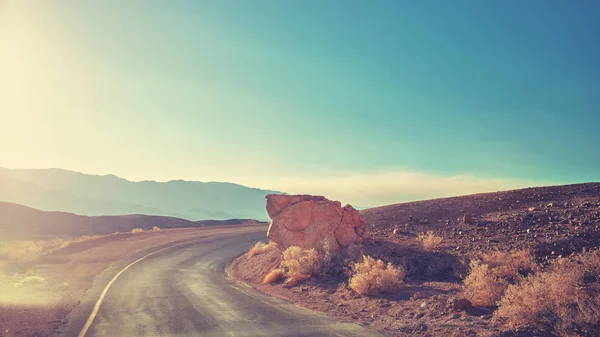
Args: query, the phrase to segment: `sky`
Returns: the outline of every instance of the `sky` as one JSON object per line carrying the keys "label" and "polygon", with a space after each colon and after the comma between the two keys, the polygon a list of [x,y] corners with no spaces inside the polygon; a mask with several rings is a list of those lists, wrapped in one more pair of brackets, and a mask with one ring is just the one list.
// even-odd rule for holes
{"label": "sky", "polygon": [[36,1],[0,0],[0,166],[11,168],[62,168],[94,174],[114,174],[132,180],[172,180],[224,181],[294,193],[321,194],[361,206],[531,186],[600,180],[600,19],[600,3],[592,0],[420,1],[298,1],[256,0],[190,1],[74,0]]}

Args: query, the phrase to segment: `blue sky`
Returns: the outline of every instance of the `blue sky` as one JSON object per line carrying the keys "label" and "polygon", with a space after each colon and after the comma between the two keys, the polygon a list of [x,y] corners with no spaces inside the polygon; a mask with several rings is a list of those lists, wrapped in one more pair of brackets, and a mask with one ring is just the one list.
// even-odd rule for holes
{"label": "blue sky", "polygon": [[597,181],[600,174],[600,21],[597,1],[257,1],[58,1],[30,3],[12,0],[0,3],[0,48],[9,51],[0,57],[0,71],[8,75],[0,79],[0,138],[1,166],[13,168],[58,167],[99,174],[112,173],[134,180],[148,179],[161,180],[177,179],[230,181],[293,192],[326,194],[363,205],[544,184]]}

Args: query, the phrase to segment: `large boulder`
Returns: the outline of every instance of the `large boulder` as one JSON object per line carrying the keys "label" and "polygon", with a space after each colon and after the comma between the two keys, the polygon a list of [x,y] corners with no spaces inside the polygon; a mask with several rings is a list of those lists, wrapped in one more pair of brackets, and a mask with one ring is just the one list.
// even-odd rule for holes
{"label": "large boulder", "polygon": [[322,196],[300,195],[285,195],[271,194],[266,196],[267,202],[266,208],[271,220],[267,235],[270,240],[276,243],[280,248],[284,249],[290,246],[298,246],[304,248],[313,248],[320,242],[327,241],[335,248],[346,247],[354,243],[360,243],[369,236],[368,225],[359,212],[349,205],[342,207],[340,201],[331,201]]}

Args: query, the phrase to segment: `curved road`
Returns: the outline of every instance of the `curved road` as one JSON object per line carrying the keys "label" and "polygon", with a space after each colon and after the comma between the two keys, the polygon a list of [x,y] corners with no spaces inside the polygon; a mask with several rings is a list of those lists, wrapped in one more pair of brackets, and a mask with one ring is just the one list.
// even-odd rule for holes
{"label": "curved road", "polygon": [[[123,272],[110,287],[85,337],[102,336],[265,336],[380,336],[355,324],[341,322],[271,297],[229,278],[224,271],[226,265],[256,242],[264,238],[264,232],[225,236],[211,237],[164,250],[140,261]],[[88,295],[89,299],[69,315],[67,328],[62,332],[62,336],[78,336],[100,294],[97,288]],[[94,287],[104,288],[108,282],[100,279]]]}

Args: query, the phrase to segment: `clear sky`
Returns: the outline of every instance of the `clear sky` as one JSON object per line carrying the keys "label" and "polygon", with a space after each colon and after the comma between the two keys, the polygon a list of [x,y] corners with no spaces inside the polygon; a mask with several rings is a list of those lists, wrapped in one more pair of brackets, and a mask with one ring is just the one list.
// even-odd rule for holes
{"label": "clear sky", "polygon": [[281,1],[277,0],[163,1],[72,0],[36,1],[0,0],[0,166],[11,168],[40,168],[57,167],[97,174],[112,173],[129,179],[225,181],[295,193],[316,193],[364,206],[414,199],[534,185],[600,180],[600,2],[592,0],[420,1]]}

